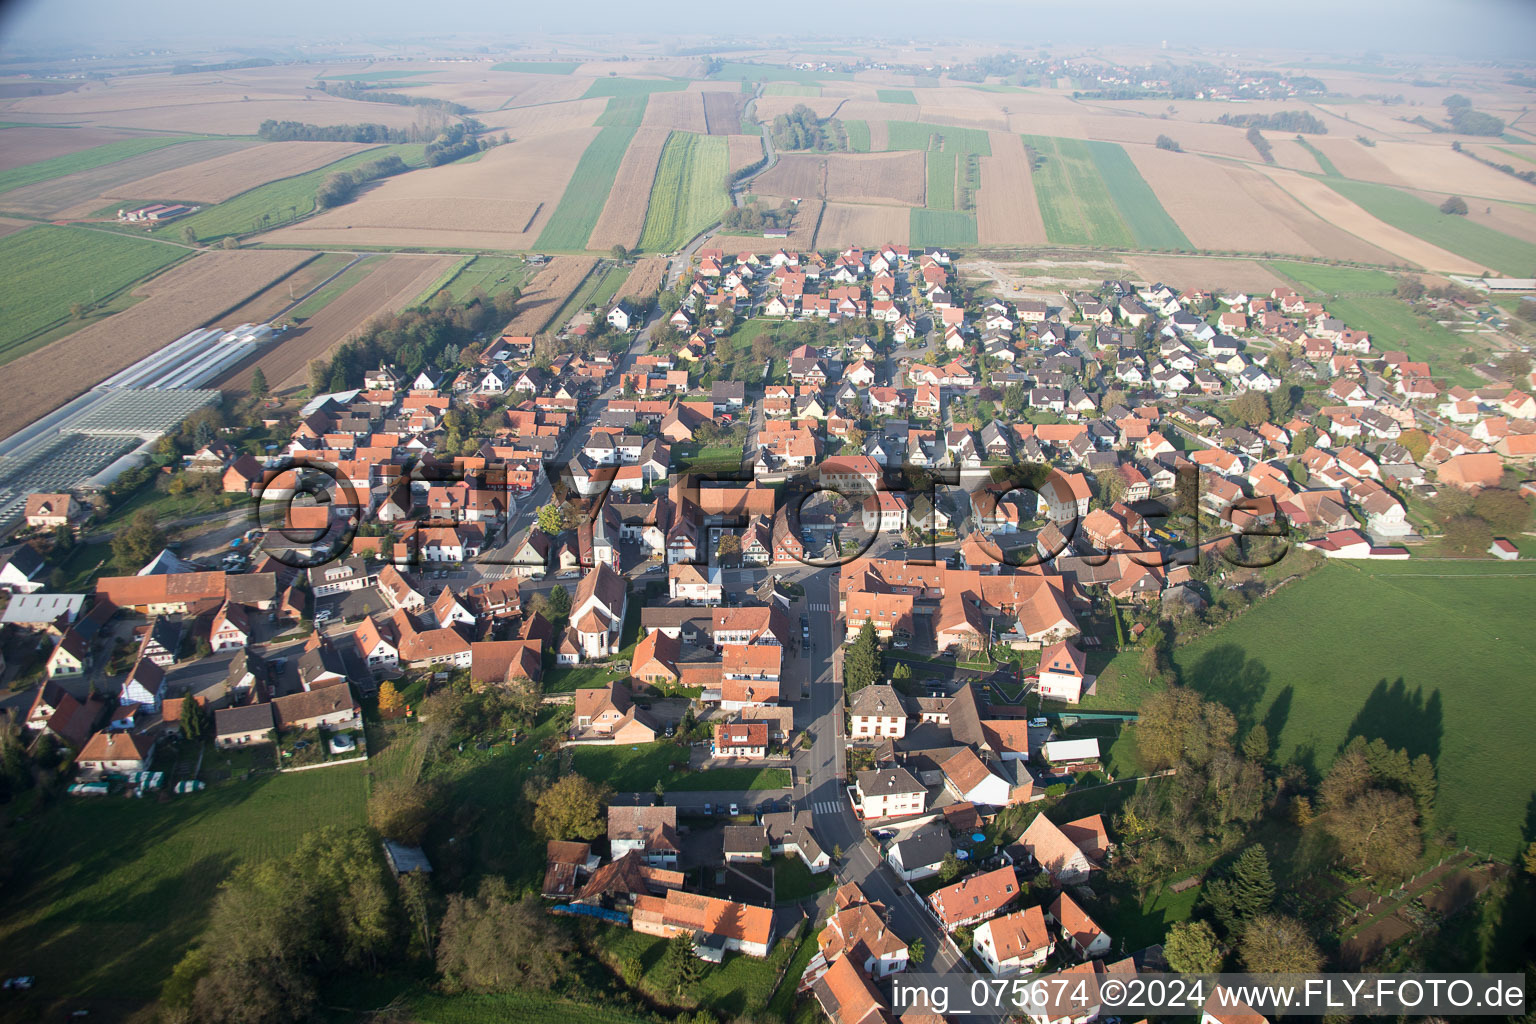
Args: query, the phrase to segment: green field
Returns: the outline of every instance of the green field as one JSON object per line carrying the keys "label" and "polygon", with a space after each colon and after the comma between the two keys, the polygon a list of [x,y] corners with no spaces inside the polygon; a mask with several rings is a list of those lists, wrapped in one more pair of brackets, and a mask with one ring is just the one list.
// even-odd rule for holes
{"label": "green field", "polygon": [[779,82],[765,85],[763,92],[765,96],[817,97],[822,96],[822,87],[818,85],[807,85]]}
{"label": "green field", "polygon": [[917,99],[913,91],[901,89],[878,89],[877,94],[878,102],[917,105]]}
{"label": "green field", "polygon": [[1331,177],[1342,177],[1336,166],[1325,154],[1311,143],[1301,138],[1297,138],[1297,142],[1313,156],[1324,175]]}
{"label": "green field", "polygon": [[1130,228],[1122,218],[1089,144],[1081,140],[1025,135],[1025,144],[1037,155],[1040,166],[1034,170],[1033,182],[1049,241],[1060,244],[1128,248],[1135,244]]}
{"label": "green field", "polygon": [[953,153],[930,149],[926,154],[926,208],[930,210],[943,211],[955,211],[955,187],[957,170],[956,166],[957,156]]}
{"label": "green field", "polygon": [[674,131],[669,137],[663,151],[651,192],[639,248],[650,252],[678,250],[697,234],[719,219],[728,204],[724,183],[728,170],[728,149],[725,137]]}
{"label": "green field", "polygon": [[986,156],[991,155],[990,143],[987,133],[983,130],[931,124],[913,121],[889,121],[888,126],[888,143],[885,151],[924,150],[932,149],[934,136],[939,136],[943,141],[944,151],[956,154],[976,154]]}
{"label": "green field", "polygon": [[[294,774],[215,784],[202,793],[175,797],[169,801],[63,797],[59,805],[27,816],[23,824],[7,829],[17,846],[12,863],[16,870],[0,898],[0,960],[17,972],[37,975],[39,990],[73,998],[139,1002],[154,999],[172,967],[203,927],[214,890],[243,861],[266,860],[292,852],[301,836],[322,824],[362,825],[367,782],[365,765],[347,765]],[[211,751],[203,763],[205,771],[221,766],[228,755]],[[110,955],[81,957],[86,949],[110,951]]]}
{"label": "green field", "polygon": [[[629,269],[617,264],[601,264],[589,274],[582,284],[566,301],[555,314],[550,323],[557,329],[582,310],[594,304],[601,310],[605,310],[614,295],[628,277]],[[566,670],[579,679],[584,666],[575,666]],[[599,682],[607,682],[606,677]]]}
{"label": "green field", "polygon": [[540,74],[569,75],[579,66],[579,62],[549,61],[507,61],[492,65],[491,70],[498,71]]}
{"label": "green field", "polygon": [[0,172],[0,193],[67,175],[92,169],[176,144],[213,137],[208,136],[169,135],[141,138],[123,139]]}
{"label": "green field", "polygon": [[1429,362],[1433,376],[1447,378],[1450,383],[1476,387],[1484,383],[1470,369],[1459,362],[1457,357],[1474,344],[1474,336],[1456,334],[1432,321],[1427,322],[1417,317],[1406,303],[1391,295],[1370,295],[1329,299],[1327,309],[1354,329],[1367,331],[1371,335],[1373,348],[1403,350],[1412,360]]}
{"label": "green field", "polygon": [[617,792],[642,792],[652,790],[658,783],[668,790],[697,791],[740,789],[758,790],[783,788],[789,785],[789,772],[782,768],[735,767],[693,771],[688,770],[688,750],[671,742],[659,740],[653,743],[624,746],[592,746],[571,748],[572,762],[576,771],[596,783],[607,785]]}
{"label": "green field", "polygon": [[156,229],[153,233],[161,237],[181,238],[189,226],[200,241],[215,240],[230,235],[241,235],[275,228],[308,215],[315,210],[314,194],[327,177],[339,171],[352,169],[391,155],[397,155],[408,165],[419,168],[425,164],[425,145],[412,143],[382,147],[358,153],[319,169],[263,185]]}
{"label": "green field", "polygon": [[1398,279],[1382,271],[1330,266],[1289,261],[1269,261],[1265,266],[1296,283],[1303,290],[1327,295],[1352,294],[1389,294],[1395,290]]}
{"label": "green field", "polygon": [[853,79],[853,75],[846,72],[800,70],[777,66],[736,62],[723,62],[719,70],[709,77],[719,80],[740,80],[756,82],[789,82],[803,84],[813,84],[825,81],[848,81]]}
{"label": "green field", "polygon": [[0,239],[0,264],[9,269],[0,281],[0,308],[7,312],[0,324],[0,362],[22,355],[26,342],[70,319],[74,302],[92,305],[105,301],[155,271],[188,256],[187,249],[143,239],[82,228],[36,225]]}
{"label": "green field", "polygon": [[849,149],[854,152],[870,152],[870,134],[867,121],[861,120],[849,120],[843,122]]}
{"label": "green field", "polygon": [[1389,186],[1343,179],[1326,178],[1326,184],[1374,216],[1451,252],[1482,264],[1500,273],[1515,277],[1529,277],[1536,268],[1536,246],[1471,221],[1464,217],[1440,213],[1436,205]]}
{"label": "green field", "polygon": [[642,123],[650,93],[637,94],[611,97],[604,111],[594,122],[598,127],[639,127]]}
{"label": "green field", "polygon": [[460,268],[457,274],[445,285],[455,302],[464,302],[477,287],[481,289],[490,297],[514,287],[521,287],[531,275],[532,268],[521,259],[495,256],[476,256]]}
{"label": "green field", "polygon": [[[795,943],[780,942],[773,947],[767,960],[727,952],[722,964],[706,969],[702,977],[685,994],[722,1020],[757,1020],[774,993],[782,966],[795,952]],[[662,982],[662,963],[668,939],[619,928],[605,928],[597,933],[596,943],[608,956],[621,963],[630,958],[638,959],[645,969],[640,987],[665,1001],[676,997]]]}
{"label": "green field", "polygon": [[610,78],[596,79],[581,98],[646,95],[655,92],[681,91],[687,88],[688,81],[680,79],[671,79],[659,80],[616,77]]}
{"label": "green field", "polygon": [[1139,247],[1146,249],[1194,250],[1192,243],[1163,208],[1152,190],[1121,146],[1111,142],[1091,141],[1085,143],[1092,154],[1094,162],[1122,218],[1131,231]]}
{"label": "green field", "polygon": [[1439,771],[1438,815],[1442,826],[1456,830],[1457,841],[1507,859],[1523,844],[1529,804],[1536,793],[1536,710],[1528,686],[1536,642],[1529,624],[1536,574],[1528,565],[1493,561],[1413,561],[1399,563],[1330,564],[1174,655],[1184,681],[1231,705],[1244,721],[1265,721],[1281,762],[1296,756],[1325,771],[1338,748],[1357,732],[1433,758]]}
{"label": "green field", "polygon": [[570,179],[560,202],[539,235],[536,245],[539,249],[570,250],[583,249],[603,209],[626,151],[637,130],[633,127],[604,127],[587,147]]}
{"label": "green field", "polygon": [[953,212],[913,208],[910,213],[909,226],[909,244],[915,246],[955,247],[977,244],[977,224],[973,214],[962,212]]}

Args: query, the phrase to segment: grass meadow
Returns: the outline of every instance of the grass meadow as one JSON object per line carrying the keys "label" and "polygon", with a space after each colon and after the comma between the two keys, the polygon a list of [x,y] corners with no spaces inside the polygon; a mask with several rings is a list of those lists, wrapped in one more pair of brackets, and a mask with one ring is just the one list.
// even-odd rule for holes
{"label": "grass meadow", "polygon": [[[64,797],[58,805],[32,815],[8,833],[16,841],[15,872],[0,899],[0,958],[12,972],[37,975],[39,990],[67,994],[73,999],[152,1000],[174,964],[203,927],[214,890],[238,863],[281,857],[294,849],[302,835],[324,823],[348,827],[363,824],[367,784],[363,765],[346,765],[302,773],[215,784],[201,793],[174,797],[169,801]],[[221,765],[223,755],[210,751],[204,767]]]}
{"label": "grass meadow", "polygon": [[445,286],[456,302],[464,302],[477,287],[482,290],[491,297],[515,287],[521,287],[531,276],[532,268],[521,259],[483,255],[471,258]]}
{"label": "grass meadow", "polygon": [[1131,231],[1120,215],[1115,202],[1087,143],[1081,140],[1025,135],[1024,141],[1039,163],[1033,174],[1034,185],[1048,240],[1057,244],[1129,248],[1135,244]]}
{"label": "grass meadow", "polygon": [[636,94],[615,96],[611,97],[604,111],[593,123],[599,127],[627,127],[638,128],[642,123],[650,93],[638,93]]}
{"label": "grass meadow", "polygon": [[636,127],[611,126],[602,128],[586,149],[576,167],[556,208],[538,237],[536,248],[578,252],[583,249],[606,203],[625,153],[636,132]]}
{"label": "grass meadow", "polygon": [[646,96],[654,92],[681,91],[687,89],[688,81],[681,79],[671,79],[661,80],[616,77],[596,79],[581,98],[606,97]]}
{"label": "grass meadow", "polygon": [[1323,174],[1329,177],[1342,177],[1336,165],[1320,150],[1305,139],[1298,137],[1296,141],[1314,157]]}
{"label": "grass meadow", "polygon": [[1481,386],[1483,380],[1457,360],[1460,353],[1474,346],[1473,336],[1457,334],[1435,322],[1420,319],[1405,302],[1391,295],[1362,295],[1330,299],[1327,306],[1330,313],[1340,318],[1352,328],[1369,332],[1376,347],[1401,349],[1413,360],[1429,362],[1433,375],[1444,377],[1454,384]]}
{"label": "grass meadow", "polygon": [[848,120],[843,123],[849,149],[853,152],[869,152],[871,145],[868,122],[864,120]]}
{"label": "grass meadow", "polygon": [[947,211],[955,211],[955,188],[957,173],[957,157],[954,153],[942,151],[935,148],[926,152],[926,208],[930,210]]}
{"label": "grass meadow", "polygon": [[917,246],[933,246],[952,247],[977,244],[977,225],[975,217],[972,213],[914,208],[910,211],[909,224],[909,244]]}
{"label": "grass meadow", "polygon": [[315,210],[315,194],[326,178],[332,174],[364,165],[392,155],[398,156],[413,168],[425,166],[425,145],[413,143],[381,147],[358,153],[318,169],[260,186],[184,218],[177,219],[154,231],[155,236],[182,239],[189,226],[200,241],[216,240],[229,235],[242,235],[275,228],[306,216]]}
{"label": "grass meadow", "polygon": [[411,1019],[422,1024],[546,1024],[550,1021],[579,1021],[585,1024],[648,1024],[648,1019],[611,1006],[601,1006],[578,1002],[546,992],[527,990],[512,993],[440,995],[425,994],[410,1000]]}
{"label": "grass meadow", "polygon": [[0,282],[0,308],[7,311],[0,328],[0,360],[13,358],[27,341],[69,320],[73,303],[82,302],[94,305],[105,301],[149,275],[189,255],[185,249],[144,239],[84,228],[38,225],[0,238],[0,264],[9,269]]}
{"label": "grass meadow", "polygon": [[17,188],[92,169],[169,146],[210,137],[170,135],[127,139],[106,143],[76,152],[16,167],[0,172],[0,193]]}
{"label": "grass meadow", "polygon": [[877,94],[878,101],[884,103],[891,103],[917,105],[918,101],[913,91],[904,89],[878,89]]}
{"label": "grass meadow", "polygon": [[934,147],[934,136],[941,137],[945,153],[991,155],[990,141],[986,131],[912,121],[889,121],[888,126],[888,144],[885,151],[926,150]]}
{"label": "grass meadow", "polygon": [[1193,244],[1163,208],[1152,189],[1121,146],[1111,142],[1091,141],[1085,143],[1116,207],[1140,247],[1148,249],[1194,250]]}
{"label": "grass meadow", "polygon": [[[1507,860],[1520,848],[1536,789],[1536,705],[1529,692],[1536,637],[1530,626],[1536,573],[1529,565],[1491,560],[1415,560],[1404,562],[1328,563],[1237,618],[1173,652],[1179,679],[1232,708],[1242,725],[1266,724],[1277,764],[1296,760],[1318,775],[1326,771],[1340,747],[1355,735],[1381,739],[1414,755],[1428,754],[1439,773],[1438,826],[1454,830],[1457,842]],[[1139,651],[1121,653],[1102,673],[1097,706],[1134,708],[1153,688],[1138,671]]]}
{"label": "grass meadow", "polygon": [[651,192],[639,248],[646,251],[674,251],[720,218],[728,202],[724,183],[729,169],[727,140],[722,136],[707,136],[685,132],[673,132],[665,144]]}
{"label": "grass meadow", "polygon": [[784,82],[804,84],[814,84],[825,81],[852,81],[855,75],[846,72],[801,70],[779,66],[727,61],[710,77],[717,80],[763,82],[767,83]]}
{"label": "grass meadow", "polygon": [[1398,281],[1395,277],[1382,271],[1330,266],[1292,261],[1269,261],[1265,266],[1295,283],[1303,290],[1329,296],[1355,294],[1391,294],[1395,289]]}
{"label": "grass meadow", "polygon": [[1536,265],[1536,246],[1460,216],[1441,213],[1436,205],[1390,186],[1330,177],[1324,179],[1329,186],[1376,217],[1451,252],[1482,264],[1505,275],[1520,277],[1529,276]]}

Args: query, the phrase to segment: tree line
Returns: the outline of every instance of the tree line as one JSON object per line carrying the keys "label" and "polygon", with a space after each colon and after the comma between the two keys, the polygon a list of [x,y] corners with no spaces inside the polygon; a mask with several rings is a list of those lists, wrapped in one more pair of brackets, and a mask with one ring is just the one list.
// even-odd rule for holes
{"label": "tree line", "polygon": [[1217,123],[1232,126],[1277,131],[1289,133],[1327,134],[1327,127],[1317,116],[1305,111],[1280,111],[1270,114],[1223,114],[1217,119]]}
{"label": "tree line", "polygon": [[841,121],[831,118],[822,119],[812,110],[804,104],[797,104],[790,112],[778,115],[774,120],[771,129],[772,142],[781,149],[793,150],[839,151],[847,149],[846,133]]}
{"label": "tree line", "polygon": [[352,81],[329,83],[321,81],[317,86],[318,90],[340,98],[366,102],[385,103],[404,106],[415,106],[439,109],[451,114],[462,115],[472,113],[469,107],[434,97],[391,92],[361,81]]}
{"label": "tree line", "polygon": [[324,209],[342,205],[354,198],[360,188],[373,181],[409,171],[410,167],[397,155],[393,154],[350,170],[337,172],[327,176],[316,193],[316,203],[319,208]]}
{"label": "tree line", "polygon": [[1259,154],[1264,162],[1271,164],[1275,162],[1271,145],[1256,125],[1249,128],[1246,134],[1246,138]]}

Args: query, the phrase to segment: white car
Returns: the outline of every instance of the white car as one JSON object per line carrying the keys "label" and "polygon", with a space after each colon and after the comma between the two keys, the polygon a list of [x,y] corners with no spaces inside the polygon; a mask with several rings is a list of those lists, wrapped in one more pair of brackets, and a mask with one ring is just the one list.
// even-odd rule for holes
{"label": "white car", "polygon": [[334,618],[334,612],[330,609],[320,609],[315,615],[314,620],[316,624],[328,621]]}

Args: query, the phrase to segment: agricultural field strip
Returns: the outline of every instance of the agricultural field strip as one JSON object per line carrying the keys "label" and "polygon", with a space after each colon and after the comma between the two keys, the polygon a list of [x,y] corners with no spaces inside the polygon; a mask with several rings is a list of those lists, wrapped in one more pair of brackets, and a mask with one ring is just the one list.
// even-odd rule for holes
{"label": "agricultural field strip", "polygon": [[1024,142],[1042,162],[1033,172],[1033,180],[1048,238],[1052,243],[1061,244],[1131,248],[1135,244],[1133,235],[1123,219],[1086,143],[1080,140],[1025,135]]}
{"label": "agricultural field strip", "polygon": [[914,208],[910,211],[909,226],[909,244],[917,246],[936,246],[955,247],[977,244],[977,226],[975,217],[971,213]]}
{"label": "agricultural field strip", "polygon": [[1510,276],[1528,276],[1536,265],[1536,246],[1464,218],[1443,214],[1432,204],[1386,185],[1326,177],[1321,179],[1331,188],[1375,217],[1441,248]]}
{"label": "agricultural field strip", "polygon": [[118,162],[127,158],[178,144],[212,138],[204,135],[187,135],[183,136],[161,136],[127,139],[107,143],[77,152],[0,171],[0,193]]}
{"label": "agricultural field strip", "polygon": [[669,138],[663,151],[648,205],[645,226],[641,235],[640,248],[649,251],[674,251],[719,218],[728,201],[724,191],[724,181],[728,167],[728,146],[724,137],[675,132]]}
{"label": "agricultural field strip", "polygon": [[955,211],[955,192],[957,155],[937,148],[930,148],[926,154],[926,182],[925,205],[927,209],[941,211]]}
{"label": "agricultural field strip", "polygon": [[559,203],[538,237],[536,246],[541,249],[576,251],[584,248],[603,210],[628,147],[638,131],[637,127],[612,126],[602,128],[583,153]]}
{"label": "agricultural field strip", "polygon": [[1093,157],[1093,161],[1121,217],[1134,235],[1137,245],[1143,248],[1191,250],[1195,247],[1162,206],[1153,190],[1143,177],[1122,146],[1115,143],[1094,141],[1085,143]]}

